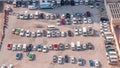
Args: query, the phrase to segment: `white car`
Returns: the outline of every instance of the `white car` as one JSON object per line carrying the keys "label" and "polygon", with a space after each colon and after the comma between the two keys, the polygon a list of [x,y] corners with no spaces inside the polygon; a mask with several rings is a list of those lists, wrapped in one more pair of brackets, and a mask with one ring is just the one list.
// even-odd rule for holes
{"label": "white car", "polygon": [[51,32],[49,31],[47,31],[47,36],[48,38],[52,37],[51,34]]}
{"label": "white car", "polygon": [[25,37],[30,37],[31,33],[29,30],[27,30],[25,35],[27,36]]}
{"label": "white car", "polygon": [[22,44],[18,44],[17,49],[19,51],[23,50],[22,49]]}
{"label": "white car", "polygon": [[77,40],[77,45],[76,43],[77,47],[76,49],[78,50],[78,51],[82,49],[82,47],[79,40],[78,42]]}
{"label": "white car", "polygon": [[73,24],[77,24],[77,19],[75,18],[73,18]]}
{"label": "white car", "polygon": [[60,26],[61,24],[60,19],[57,19],[57,25]]}
{"label": "white car", "polygon": [[13,64],[9,64],[7,68],[13,68]]}
{"label": "white car", "polygon": [[83,32],[81,28],[79,28],[79,35],[82,35],[82,31]]}
{"label": "white car", "polygon": [[35,46],[34,45],[32,50],[34,51],[37,51],[37,47]]}
{"label": "white car", "polygon": [[84,17],[83,20],[83,21],[86,25],[87,21],[87,18]]}
{"label": "white car", "polygon": [[61,37],[65,37],[66,35],[66,33],[62,31],[61,33]]}
{"label": "white car", "polygon": [[15,44],[13,44],[12,49],[14,51],[18,50],[17,49],[17,45]]}
{"label": "white car", "polygon": [[70,47],[70,46],[67,42],[65,45],[65,49],[69,49]]}
{"label": "white car", "polygon": [[25,34],[25,33],[24,29],[21,29],[19,34],[20,36],[24,36]]}
{"label": "white car", "polygon": [[88,18],[88,23],[90,24],[94,23],[93,22],[91,18]]}
{"label": "white car", "polygon": [[36,36],[36,32],[32,32],[31,35],[34,39]]}
{"label": "white car", "polygon": [[12,29],[12,34],[15,34],[15,29]]}
{"label": "white car", "polygon": [[38,29],[37,31],[37,37],[41,37],[42,35],[42,34]]}
{"label": "white car", "polygon": [[58,63],[61,64],[63,63],[63,57],[62,56],[58,56]]}
{"label": "white car", "polygon": [[47,46],[49,47],[48,48],[49,50],[53,50],[53,45],[51,44]]}
{"label": "white car", "polygon": [[48,50],[47,46],[43,46],[43,50],[42,51],[43,53],[47,53],[48,51]]}
{"label": "white car", "polygon": [[27,44],[23,44],[22,50],[25,52],[27,47]]}
{"label": "white car", "polygon": [[0,68],[7,68],[7,67],[4,63]]}
{"label": "white car", "polygon": [[83,44],[82,47],[84,50],[87,49],[87,44]]}
{"label": "white car", "polygon": [[75,57],[71,57],[71,63],[74,64],[76,63],[76,58]]}
{"label": "white car", "polygon": [[78,28],[74,28],[74,33],[77,37],[79,35],[79,31]]}
{"label": "white car", "polygon": [[78,24],[82,24],[82,19],[80,18],[78,18]]}
{"label": "white car", "polygon": [[100,62],[96,60],[95,61],[95,67],[98,67],[96,68],[100,67]]}

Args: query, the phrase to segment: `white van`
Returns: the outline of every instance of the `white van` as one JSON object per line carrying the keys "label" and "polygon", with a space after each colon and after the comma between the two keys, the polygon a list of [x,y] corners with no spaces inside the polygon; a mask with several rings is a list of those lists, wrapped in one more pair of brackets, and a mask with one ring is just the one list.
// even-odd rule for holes
{"label": "white van", "polygon": [[109,55],[109,59],[118,59],[118,56],[116,55]]}
{"label": "white van", "polygon": [[86,36],[87,36],[87,28],[85,27],[83,27],[83,35]]}
{"label": "white van", "polygon": [[37,10],[34,15],[34,18],[37,19],[39,18],[39,12]]}
{"label": "white van", "polygon": [[71,42],[71,47],[72,51],[76,50],[76,46],[75,46],[74,42]]}
{"label": "white van", "polygon": [[110,64],[117,64],[118,63],[118,59],[109,59],[108,62]]}
{"label": "white van", "polygon": [[77,41],[77,50],[81,50],[82,48],[80,44],[80,41]]}
{"label": "white van", "polygon": [[28,44],[23,44],[23,47],[22,49],[25,53],[27,45]]}
{"label": "white van", "polygon": [[111,55],[117,55],[117,52],[115,51],[109,51],[108,53]]}

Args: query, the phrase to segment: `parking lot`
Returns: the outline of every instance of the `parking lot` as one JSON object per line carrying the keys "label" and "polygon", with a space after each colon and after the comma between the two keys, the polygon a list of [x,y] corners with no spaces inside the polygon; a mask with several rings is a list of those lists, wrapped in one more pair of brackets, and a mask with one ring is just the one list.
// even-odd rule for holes
{"label": "parking lot", "polygon": [[[94,60],[98,60],[101,62],[102,68],[112,68],[111,66],[107,64],[107,58],[105,54],[106,54],[105,49],[104,40],[102,36],[100,34],[100,30],[99,21],[100,17],[98,9],[95,8],[91,9],[90,7],[82,5],[78,6],[64,6],[59,8],[43,10],[38,10],[36,11],[47,13],[57,13],[61,14],[68,13],[77,13],[75,12],[85,13],[86,11],[90,11],[92,14],[92,18],[94,22],[93,24],[85,24],[67,25],[57,26],[56,23],[56,21],[52,20],[34,20],[36,19],[30,20],[21,20],[16,18],[16,16],[12,15],[9,16],[9,20],[7,30],[6,28],[5,38],[3,42],[3,45],[0,54],[1,59],[0,61],[0,65],[4,64],[8,64],[11,63],[15,65],[15,68],[39,68],[37,67],[46,68],[61,68],[65,67],[70,68],[80,68],[78,67],[85,68],[90,68],[89,64],[89,60],[91,59]],[[23,59],[19,61],[15,59],[15,53],[18,51],[12,52],[14,51],[8,51],[6,45],[9,43],[14,43],[16,44],[20,43],[24,44],[24,43],[28,44],[32,44],[35,46],[37,46],[39,42],[40,43],[43,45],[46,45],[54,43],[69,43],[73,42],[77,43],[75,42],[79,41],[83,44],[84,43],[90,42],[94,44],[95,48],[95,50],[76,51],[67,50],[63,51],[51,51],[47,53],[37,52],[31,52],[36,54],[36,59],[33,61],[28,61],[28,57],[27,57],[25,52],[23,52]],[[73,31],[73,28],[77,26],[78,27],[88,26],[92,26],[97,32],[99,35],[94,37],[90,36],[91,37],[78,36],[62,38],[53,38],[41,37],[33,38],[23,37],[17,36],[11,33],[11,30],[14,28],[21,28],[32,31],[42,30],[47,28],[47,25],[54,25],[62,31],[66,31],[70,30]],[[56,55],[63,56],[67,54],[69,56],[73,56],[77,57],[81,56],[82,58],[86,60],[86,65],[84,66],[80,66],[77,64],[65,63],[61,65],[56,63],[52,63],[52,59],[53,55]],[[31,11],[25,8],[13,8],[13,11],[17,13],[21,12],[22,11],[26,11],[26,10],[30,13],[35,13],[36,10]],[[42,26],[42,28],[37,28],[38,24],[40,26]]]}

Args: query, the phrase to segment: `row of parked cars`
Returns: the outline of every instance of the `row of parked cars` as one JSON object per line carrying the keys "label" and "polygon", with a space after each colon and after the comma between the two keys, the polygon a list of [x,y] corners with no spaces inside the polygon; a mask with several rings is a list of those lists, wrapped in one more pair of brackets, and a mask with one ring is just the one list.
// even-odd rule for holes
{"label": "row of parked cars", "polygon": [[7,64],[2,64],[0,67],[1,68],[14,68],[13,64],[5,65]]}
{"label": "row of parked cars", "polygon": [[89,50],[93,50],[94,49],[94,45],[93,44],[89,42],[87,43],[81,44],[80,41],[77,41],[76,44],[73,42],[69,43],[71,44],[67,43],[58,43],[41,46],[43,45],[39,44],[36,46],[35,46],[31,44],[10,44],[12,43],[7,44],[7,48],[8,50],[17,51],[24,51],[25,52],[36,51],[45,53],[51,50],[59,50],[63,51],[64,50],[71,49],[73,51],[78,51]]}
{"label": "row of parked cars", "polygon": [[41,19],[54,20],[60,16],[56,14],[49,14],[41,13],[37,11],[34,13],[28,13],[28,11],[23,12],[25,13],[19,13],[15,16],[17,16],[17,19],[27,20],[30,19]]}
{"label": "row of parked cars", "polygon": [[[80,66],[85,66],[86,62],[85,64],[86,60],[81,57],[75,58],[77,57],[71,56],[71,57],[67,55],[63,56],[65,57],[61,56],[54,55],[53,58],[53,63],[64,64],[65,63],[78,64]],[[89,63],[90,67],[94,67],[95,66],[97,68],[101,66],[100,62],[98,60],[92,61],[94,60],[89,60]]]}
{"label": "row of parked cars", "polygon": [[118,62],[118,56],[115,46],[114,42],[115,44],[114,39],[114,37],[112,33],[111,31],[110,33],[109,22],[107,21],[101,21],[100,23],[101,29],[101,33],[105,40],[104,39],[105,43],[106,53],[107,59],[109,64],[117,64]]}
{"label": "row of parked cars", "polygon": [[79,36],[79,35],[88,36],[94,36],[95,32],[95,30],[90,26],[86,27],[79,28],[81,27],[78,28],[76,26],[74,29],[74,35]]}

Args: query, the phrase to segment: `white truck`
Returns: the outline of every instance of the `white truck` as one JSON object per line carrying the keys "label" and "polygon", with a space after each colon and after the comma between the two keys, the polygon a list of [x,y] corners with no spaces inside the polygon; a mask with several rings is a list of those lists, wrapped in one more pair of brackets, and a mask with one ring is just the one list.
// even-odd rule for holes
{"label": "white truck", "polygon": [[83,27],[83,35],[85,36],[89,35],[87,33],[87,28],[85,27]]}

